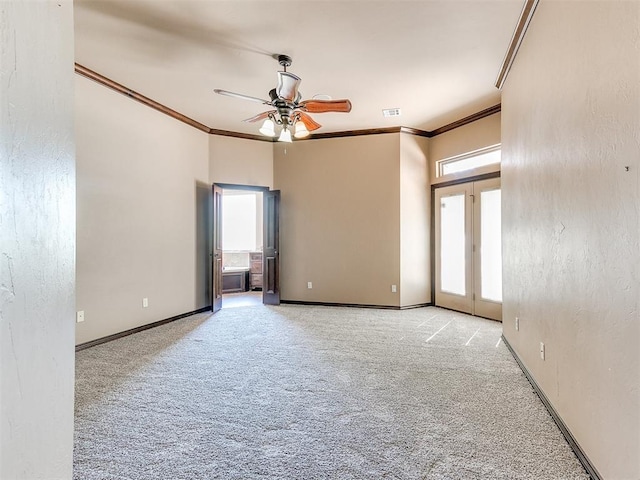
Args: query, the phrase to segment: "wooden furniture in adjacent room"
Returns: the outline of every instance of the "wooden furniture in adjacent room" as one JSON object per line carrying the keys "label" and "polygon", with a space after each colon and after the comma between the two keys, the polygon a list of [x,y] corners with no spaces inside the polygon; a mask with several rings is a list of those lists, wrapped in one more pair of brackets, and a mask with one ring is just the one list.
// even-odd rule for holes
{"label": "wooden furniture in adjacent room", "polygon": [[222,273],[222,293],[225,294],[227,293],[242,292],[247,290],[247,278],[249,270],[246,268],[232,268],[224,269]]}
{"label": "wooden furniture in adjacent room", "polygon": [[262,252],[251,252],[250,255],[249,286],[249,290],[262,289],[263,285],[263,271]]}

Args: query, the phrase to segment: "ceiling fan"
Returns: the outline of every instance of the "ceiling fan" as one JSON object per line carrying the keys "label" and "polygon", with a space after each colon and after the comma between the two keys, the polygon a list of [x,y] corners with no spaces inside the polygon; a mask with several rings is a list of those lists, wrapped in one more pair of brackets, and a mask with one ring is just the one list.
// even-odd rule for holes
{"label": "ceiling fan", "polygon": [[305,138],[310,132],[322,127],[307,113],[316,113],[337,112],[348,113],[351,109],[351,103],[348,99],[336,100],[327,100],[313,99],[301,101],[302,97],[298,89],[302,79],[286,70],[292,63],[292,59],[286,55],[278,55],[278,61],[285,71],[278,71],[278,83],[276,88],[269,91],[270,101],[259,98],[236,93],[220,89],[214,89],[215,93],[236,98],[252,101],[273,107],[275,109],[266,111],[243,121],[252,123],[264,120],[263,124],[259,130],[264,136],[276,137],[275,125],[283,126],[277,141],[292,142],[291,132],[293,128],[295,138]]}

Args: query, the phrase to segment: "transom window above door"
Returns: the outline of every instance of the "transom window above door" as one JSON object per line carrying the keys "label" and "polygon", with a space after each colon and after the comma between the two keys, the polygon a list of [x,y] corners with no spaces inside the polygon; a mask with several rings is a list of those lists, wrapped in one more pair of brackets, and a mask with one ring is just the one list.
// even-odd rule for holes
{"label": "transom window above door", "polygon": [[441,177],[474,170],[501,163],[501,145],[497,144],[492,146],[441,160],[436,163],[437,167],[437,176]]}

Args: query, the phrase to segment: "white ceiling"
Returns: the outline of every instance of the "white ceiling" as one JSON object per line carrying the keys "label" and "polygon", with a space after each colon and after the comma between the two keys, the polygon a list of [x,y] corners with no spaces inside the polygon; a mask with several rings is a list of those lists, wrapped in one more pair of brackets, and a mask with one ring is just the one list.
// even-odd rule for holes
{"label": "white ceiling", "polygon": [[[350,114],[328,113],[312,115],[323,127],[317,133],[397,126],[431,130],[499,103],[500,95],[494,84],[524,2],[520,0],[416,0],[412,1],[238,0],[149,0],[74,0],[76,62],[212,128],[255,134],[260,124],[248,124],[241,121],[266,109],[260,104],[217,95],[212,90],[219,88],[267,99],[268,91],[276,86],[276,72],[282,68],[272,56],[283,52],[294,59],[289,70],[302,78],[300,89],[304,100],[320,93],[336,99],[349,98],[354,106]],[[402,117],[382,118],[383,108],[401,108]]]}

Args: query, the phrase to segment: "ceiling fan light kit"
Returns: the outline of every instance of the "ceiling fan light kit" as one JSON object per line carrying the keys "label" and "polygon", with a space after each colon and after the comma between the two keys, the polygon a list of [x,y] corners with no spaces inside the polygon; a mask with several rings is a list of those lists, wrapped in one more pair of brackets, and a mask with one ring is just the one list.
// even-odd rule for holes
{"label": "ceiling fan light kit", "polygon": [[294,137],[299,139],[302,138],[308,137],[310,133],[309,131],[303,122],[298,122],[295,124],[295,128]]}
{"label": "ceiling fan light kit", "polygon": [[275,137],[276,135],[274,122],[270,119],[266,119],[268,120],[265,120],[262,126],[259,130],[259,132],[263,135],[271,137]]}
{"label": "ceiling fan light kit", "polygon": [[291,131],[296,139],[308,137],[311,132],[322,126],[311,118],[307,113],[320,113],[333,112],[348,113],[352,109],[350,100],[313,99],[301,101],[302,97],[298,89],[302,79],[286,70],[292,63],[292,59],[285,55],[278,55],[278,62],[283,67],[283,71],[278,71],[278,86],[269,92],[270,100],[264,100],[259,98],[219,89],[214,89],[215,93],[227,96],[251,101],[271,106],[276,109],[264,112],[243,121],[248,122],[255,122],[264,121],[258,132],[269,137],[277,137],[275,125],[283,127],[277,141],[292,142]]}
{"label": "ceiling fan light kit", "polygon": [[284,128],[283,128],[277,141],[291,143],[292,141],[291,133],[288,129]]}

